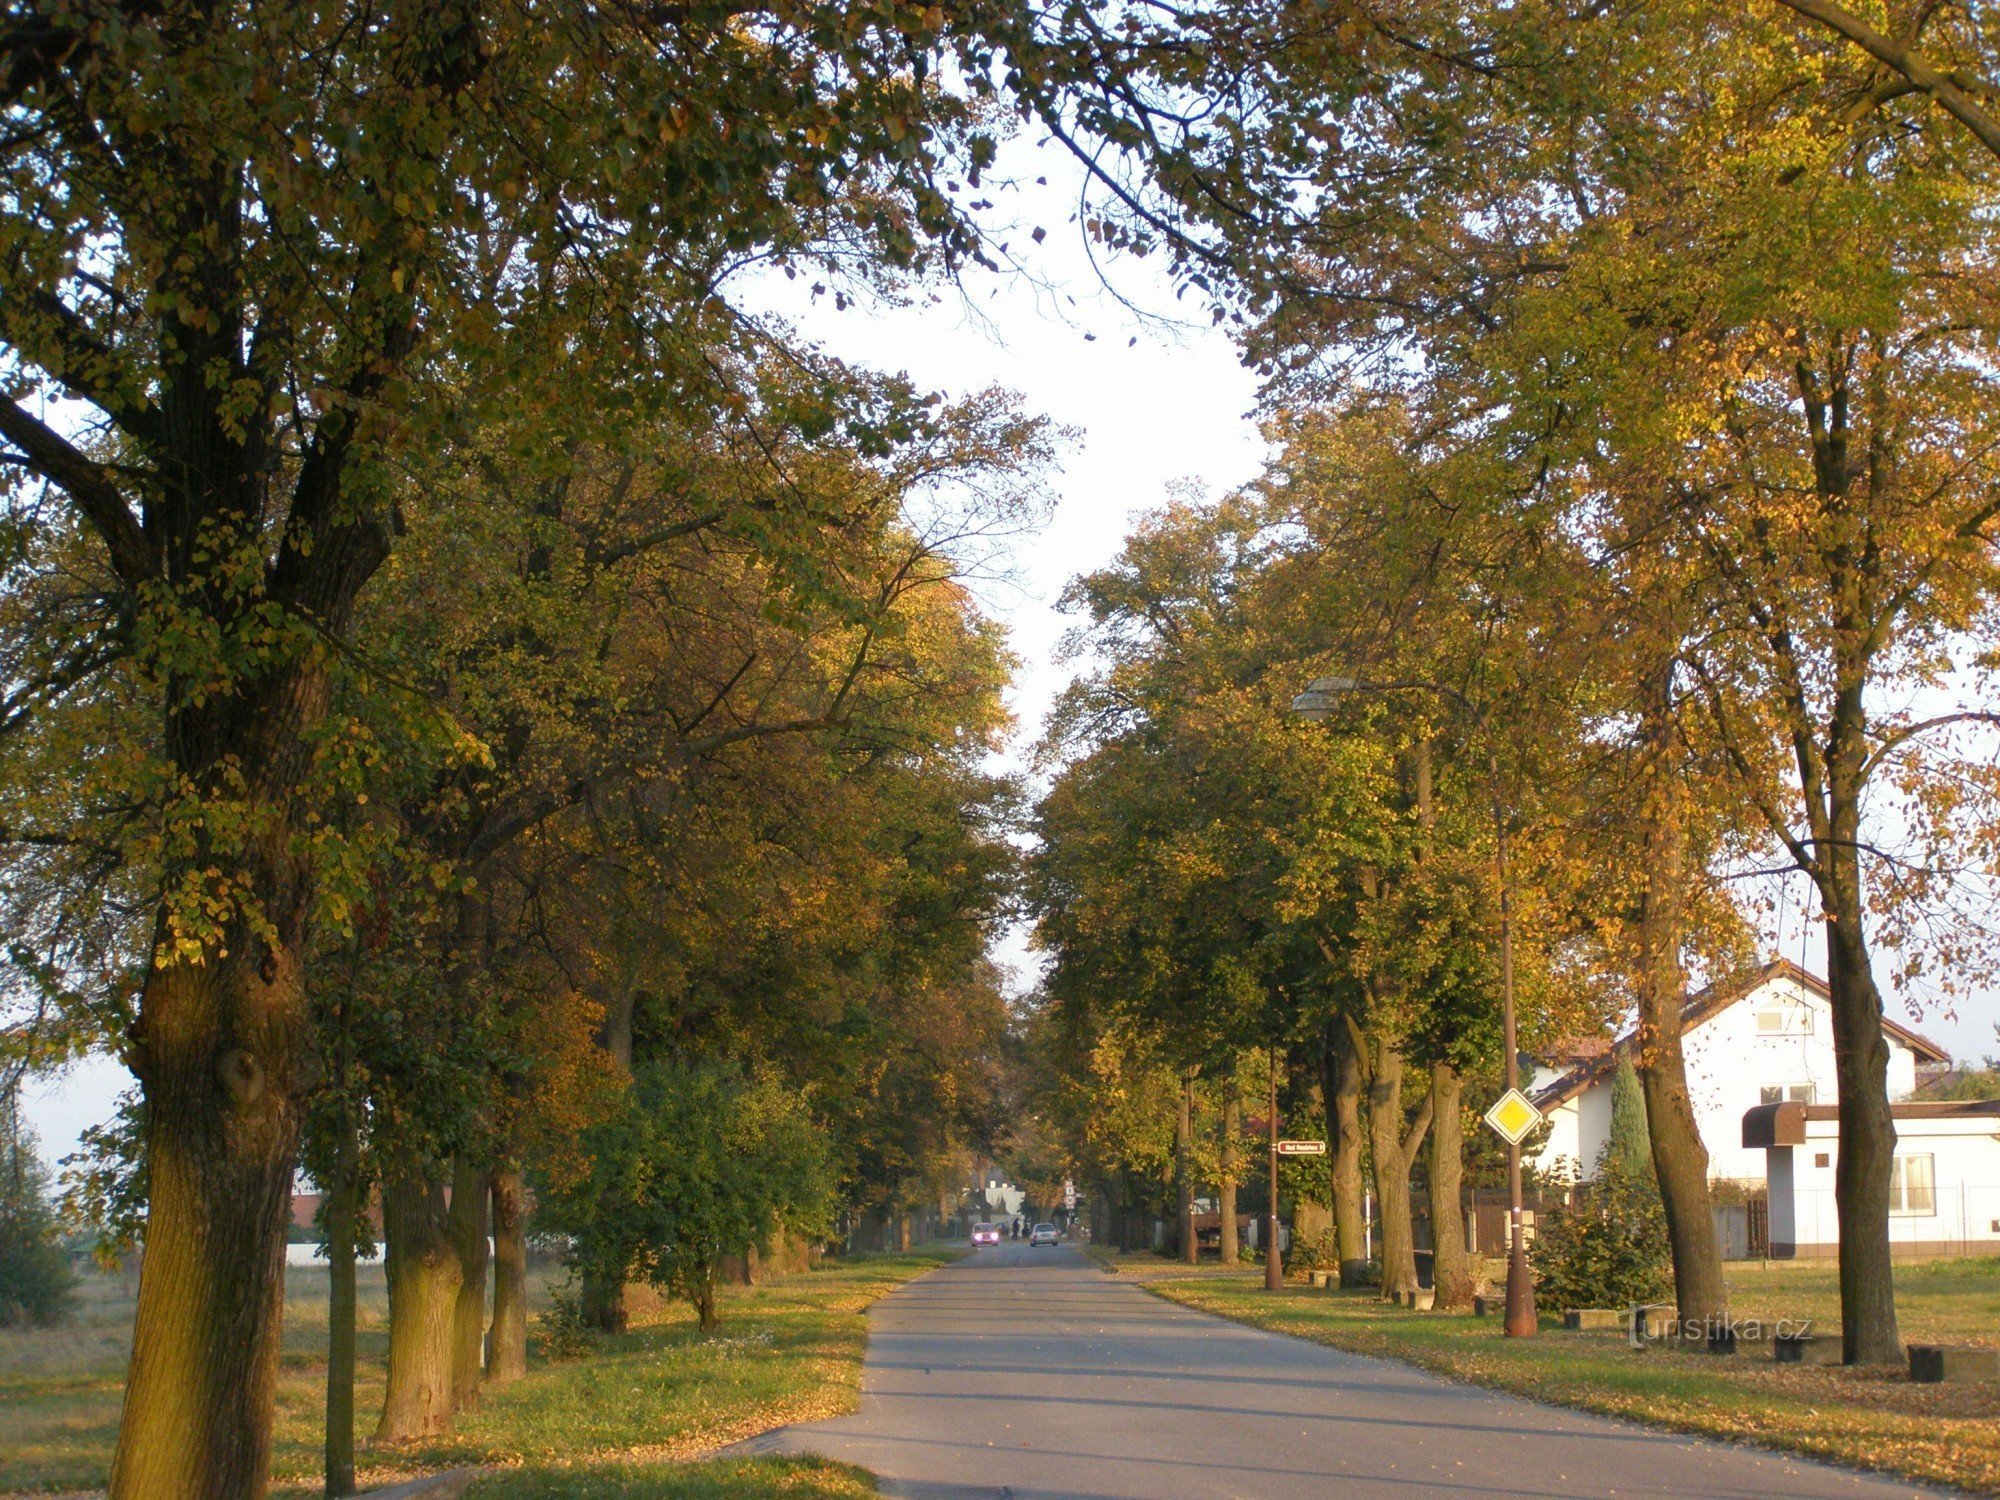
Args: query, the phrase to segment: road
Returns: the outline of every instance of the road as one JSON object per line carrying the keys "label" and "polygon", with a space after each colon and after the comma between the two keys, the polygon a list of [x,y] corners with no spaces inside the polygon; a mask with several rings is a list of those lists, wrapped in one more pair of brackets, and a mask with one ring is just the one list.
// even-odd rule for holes
{"label": "road", "polygon": [[1103,1272],[1075,1250],[1002,1243],[922,1278],[884,1299],[873,1312],[860,1411],[852,1417],[774,1432],[734,1452],[815,1452],[864,1466],[882,1477],[885,1494],[923,1499],[1199,1500],[1203,1497],[1344,1497],[1672,1497],[1880,1500],[1942,1493],[1743,1448],[1662,1434],[1441,1380],[1397,1363],[1354,1356],[1175,1307]]}

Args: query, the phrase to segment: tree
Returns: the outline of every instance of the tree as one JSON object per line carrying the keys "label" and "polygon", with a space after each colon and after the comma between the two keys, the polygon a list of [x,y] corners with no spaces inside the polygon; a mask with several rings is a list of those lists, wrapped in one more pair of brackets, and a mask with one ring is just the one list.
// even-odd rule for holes
{"label": "tree", "polygon": [[9,1087],[0,1093],[0,1328],[24,1323],[51,1324],[66,1318],[74,1301],[74,1278],[58,1236],[47,1171],[37,1152],[35,1135],[20,1116],[17,1088]]}
{"label": "tree", "polygon": [[587,1179],[552,1194],[550,1222],[580,1235],[587,1254],[605,1259],[603,1275],[642,1275],[690,1303],[706,1333],[719,1326],[714,1297],[720,1261],[766,1245],[781,1226],[808,1237],[826,1232],[833,1184],[825,1142],[800,1098],[773,1078],[752,1079],[730,1062],[660,1061],[640,1066],[624,1110],[589,1133],[586,1145],[594,1163]]}
{"label": "tree", "polygon": [[[23,7],[5,23],[5,101],[19,127],[4,145],[7,389],[0,427],[21,472],[92,536],[112,585],[101,622],[20,698],[17,722],[58,703],[113,655],[135,662],[151,709],[161,881],[131,1057],[144,1086],[152,1194],[134,1356],[111,1492],[117,1495],[255,1495],[266,1471],[282,1234],[304,1099],[315,1083],[303,974],[318,860],[305,789],[354,608],[418,497],[397,483],[395,461],[486,400],[576,408],[580,389],[646,373],[656,351],[720,310],[714,272],[735,257],[873,256],[892,269],[973,241],[933,177],[948,152],[975,168],[991,156],[962,95],[926,86],[942,12],[901,4],[868,13],[812,2],[692,14],[420,2],[390,15],[263,5],[214,12],[178,5],[88,15]],[[36,412],[43,390],[82,402],[97,425],[67,432]],[[688,409],[726,410],[734,393],[709,380],[663,394]],[[630,334],[586,348],[571,339],[578,317],[609,315]]]}

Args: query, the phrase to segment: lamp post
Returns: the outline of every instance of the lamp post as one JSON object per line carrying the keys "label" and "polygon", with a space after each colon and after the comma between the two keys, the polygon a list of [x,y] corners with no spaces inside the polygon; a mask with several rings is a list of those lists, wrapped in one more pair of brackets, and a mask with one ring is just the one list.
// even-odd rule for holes
{"label": "lamp post", "polygon": [[[1512,948],[1511,879],[1508,836],[1497,755],[1488,744],[1487,769],[1495,832],[1495,874],[1499,890],[1505,1085],[1510,1091],[1519,1088],[1519,1070]],[[1533,1286],[1525,1249],[1521,1152],[1518,1142],[1508,1142],[1509,1213],[1509,1247],[1503,1332],[1510,1337],[1534,1336],[1538,1331]],[[1486,731],[1489,715],[1456,690],[1435,682],[1376,684],[1349,677],[1331,676],[1317,679],[1291,701],[1292,712],[1314,723],[1330,718],[1337,698],[1351,693],[1427,692],[1451,701],[1469,716],[1477,730]]]}

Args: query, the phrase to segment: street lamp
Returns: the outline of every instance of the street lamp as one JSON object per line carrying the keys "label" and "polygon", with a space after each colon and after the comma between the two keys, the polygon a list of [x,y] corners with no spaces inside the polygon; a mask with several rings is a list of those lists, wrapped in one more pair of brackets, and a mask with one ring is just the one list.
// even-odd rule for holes
{"label": "street lamp", "polygon": [[[1520,1086],[1512,950],[1511,884],[1508,838],[1496,752],[1488,742],[1487,770],[1496,838],[1495,853],[1496,879],[1499,888],[1505,1083],[1510,1092]],[[1538,1332],[1533,1287],[1525,1250],[1521,1153],[1518,1141],[1508,1141],[1509,1206],[1509,1248],[1505,1303],[1504,1332],[1509,1337],[1532,1336]],[[1342,696],[1357,693],[1427,692],[1449,700],[1466,713],[1482,736],[1488,727],[1489,715],[1452,687],[1428,682],[1377,684],[1343,675],[1317,678],[1291,701],[1291,712],[1311,722],[1325,722]]]}

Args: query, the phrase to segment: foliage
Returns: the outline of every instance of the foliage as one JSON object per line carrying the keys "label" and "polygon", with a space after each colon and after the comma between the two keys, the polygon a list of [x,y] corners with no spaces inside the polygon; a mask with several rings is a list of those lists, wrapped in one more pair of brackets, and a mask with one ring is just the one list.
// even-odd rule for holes
{"label": "foliage", "polygon": [[623,1109],[585,1134],[592,1165],[588,1177],[552,1191],[550,1222],[580,1237],[579,1256],[614,1286],[629,1276],[651,1280],[694,1306],[705,1330],[715,1325],[715,1289],[722,1260],[763,1247],[780,1229],[811,1239],[827,1231],[832,1187],[824,1139],[798,1096],[772,1077],[748,1077],[735,1062],[661,1060],[640,1066]]}
{"label": "foliage", "polygon": [[1610,1125],[1607,1140],[1596,1169],[1599,1174],[1612,1173],[1643,1182],[1652,1180],[1654,1171],[1644,1098],[1636,1070],[1629,1056],[1621,1055],[1613,1076]]}
{"label": "foliage", "polygon": [[66,1318],[74,1301],[75,1279],[59,1237],[47,1170],[39,1157],[35,1135],[20,1115],[18,1094],[10,1089],[0,1095],[0,1328],[22,1323],[51,1324]]}
{"label": "foliage", "polygon": [[552,1363],[580,1358],[597,1350],[603,1341],[584,1315],[582,1284],[573,1275],[549,1291],[549,1303],[538,1320],[534,1335],[535,1347],[542,1358]]}
{"label": "foliage", "polygon": [[1659,1301],[1672,1293],[1671,1255],[1664,1214],[1649,1162],[1634,1171],[1607,1158],[1595,1179],[1553,1183],[1558,1192],[1567,1187],[1567,1200],[1540,1215],[1530,1253],[1539,1300],[1549,1308],[1622,1308]]}

